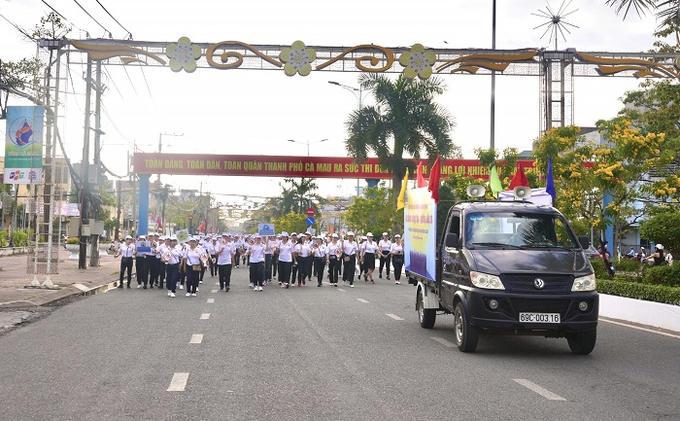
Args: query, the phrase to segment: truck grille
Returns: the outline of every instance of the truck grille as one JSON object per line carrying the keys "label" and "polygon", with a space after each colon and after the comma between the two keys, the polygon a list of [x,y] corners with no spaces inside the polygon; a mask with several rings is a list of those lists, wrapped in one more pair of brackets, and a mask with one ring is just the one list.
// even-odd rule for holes
{"label": "truck grille", "polygon": [[[570,292],[574,279],[573,275],[553,275],[531,274],[503,274],[501,279],[507,291],[522,292],[534,292],[538,293],[551,292]],[[539,277],[545,281],[545,285],[543,289],[537,289],[534,285],[534,280]]]}
{"label": "truck grille", "polygon": [[519,299],[521,298],[510,298],[509,300],[512,308],[517,315],[522,312],[556,313],[559,313],[563,319],[566,315],[572,300],[567,299],[549,300]]}

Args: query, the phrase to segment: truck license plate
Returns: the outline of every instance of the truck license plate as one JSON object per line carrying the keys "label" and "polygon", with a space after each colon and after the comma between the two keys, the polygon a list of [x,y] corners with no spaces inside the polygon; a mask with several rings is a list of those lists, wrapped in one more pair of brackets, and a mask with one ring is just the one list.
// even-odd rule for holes
{"label": "truck license plate", "polygon": [[545,323],[556,324],[560,323],[560,313],[519,313],[519,321],[523,323]]}

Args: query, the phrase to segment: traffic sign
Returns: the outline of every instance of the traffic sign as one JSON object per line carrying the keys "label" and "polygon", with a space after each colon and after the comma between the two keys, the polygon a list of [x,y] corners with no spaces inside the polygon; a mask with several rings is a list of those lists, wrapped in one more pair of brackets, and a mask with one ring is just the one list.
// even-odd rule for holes
{"label": "traffic sign", "polygon": [[313,216],[309,216],[306,218],[306,222],[308,226],[312,226],[315,222],[315,218]]}
{"label": "traffic sign", "polygon": [[308,209],[307,207],[306,214],[309,216],[314,216],[315,214],[315,210],[311,207],[309,207]]}

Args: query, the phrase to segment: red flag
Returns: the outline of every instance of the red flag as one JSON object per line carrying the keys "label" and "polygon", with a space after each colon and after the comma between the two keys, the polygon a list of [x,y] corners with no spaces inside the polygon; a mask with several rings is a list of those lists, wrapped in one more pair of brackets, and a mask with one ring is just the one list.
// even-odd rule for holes
{"label": "red flag", "polygon": [[162,222],[160,216],[158,216],[156,220],[156,224],[158,227],[158,229],[162,229],[163,227]]}
{"label": "red flag", "polygon": [[439,204],[439,195],[440,173],[440,158],[438,155],[431,169],[430,176],[428,184],[428,191],[430,191],[435,202]]}
{"label": "red flag", "polygon": [[425,187],[429,184],[427,182],[424,178],[422,172],[422,161],[418,163],[417,170],[417,176],[416,174],[417,186],[418,188]]}
{"label": "red flag", "polygon": [[205,233],[205,223],[201,223],[198,228],[198,230],[204,233]]}
{"label": "red flag", "polygon": [[522,186],[525,187],[530,187],[521,163],[518,165],[518,169],[515,174],[510,184],[509,189],[512,190],[516,187]]}

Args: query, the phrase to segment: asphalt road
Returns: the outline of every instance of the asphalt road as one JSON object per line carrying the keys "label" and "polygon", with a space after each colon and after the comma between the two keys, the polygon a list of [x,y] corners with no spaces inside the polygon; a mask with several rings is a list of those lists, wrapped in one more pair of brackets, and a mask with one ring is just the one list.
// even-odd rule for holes
{"label": "asphalt road", "polygon": [[590,356],[571,355],[565,339],[498,336],[481,336],[476,354],[463,354],[453,347],[453,316],[438,316],[434,330],[421,329],[414,308],[414,287],[380,280],[373,286],[359,281],[356,288],[309,285],[284,291],[275,284],[258,293],[248,289],[245,269],[235,269],[231,293],[217,293],[216,278],[206,277],[197,297],[168,298],[164,290],[116,290],[67,305],[43,319],[0,337],[0,420],[446,420],[458,418],[484,420],[680,420],[680,339],[604,322],[600,324],[596,349]]}

